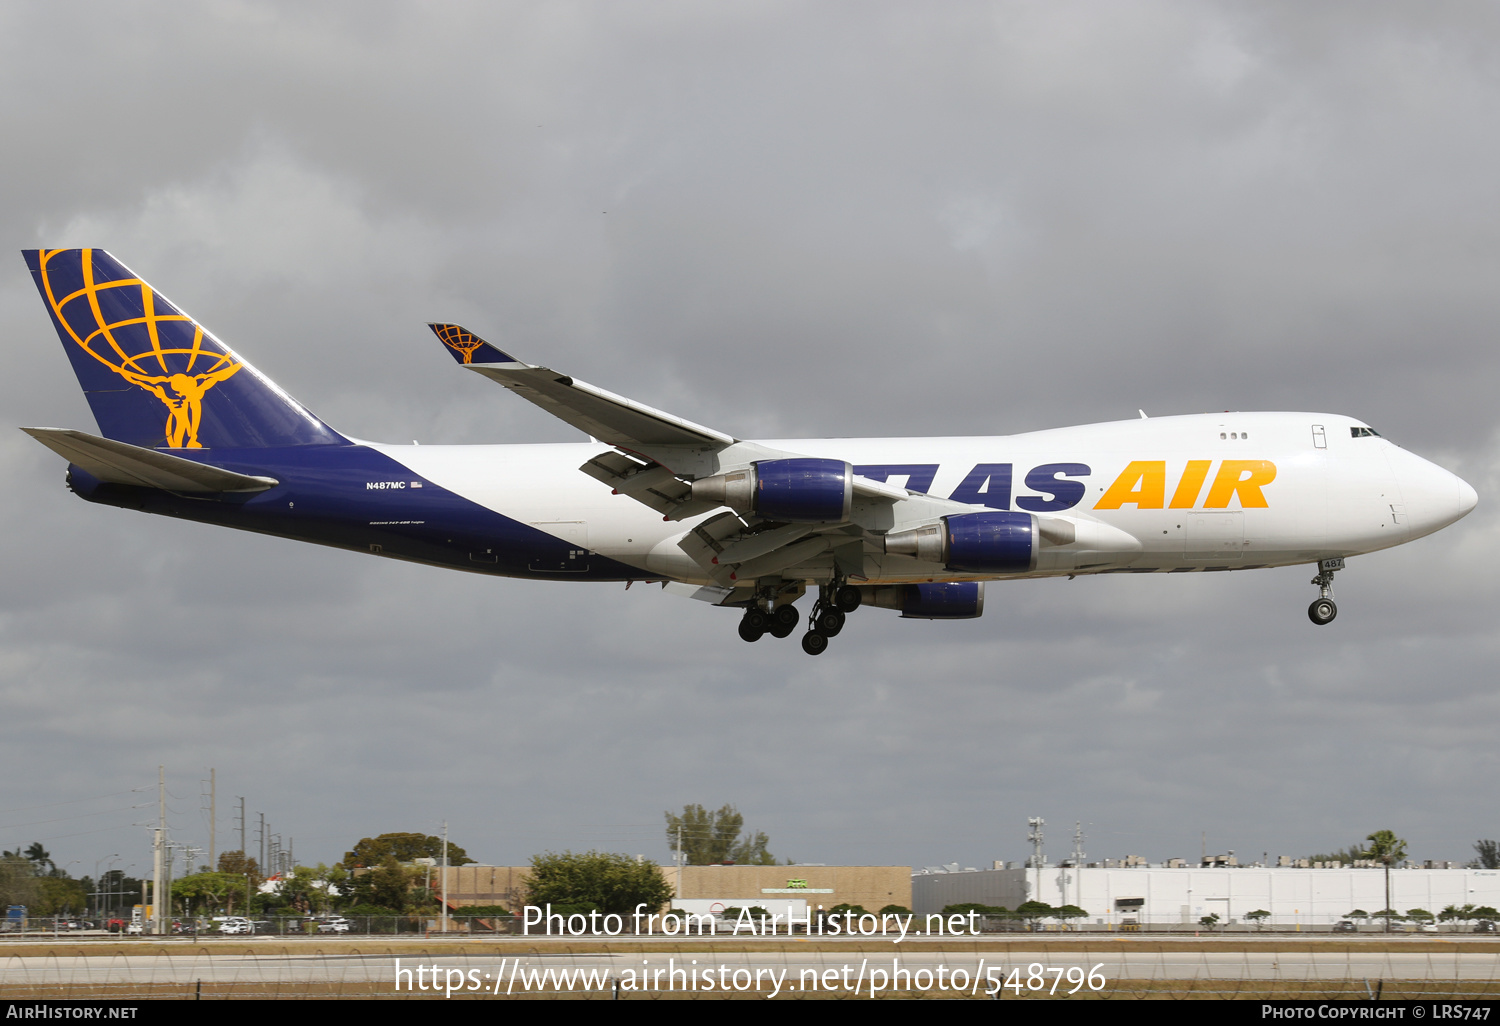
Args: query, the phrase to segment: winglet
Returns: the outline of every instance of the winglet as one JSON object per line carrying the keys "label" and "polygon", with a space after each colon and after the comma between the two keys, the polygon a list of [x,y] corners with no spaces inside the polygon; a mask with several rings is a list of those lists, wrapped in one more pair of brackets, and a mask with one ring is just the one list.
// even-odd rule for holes
{"label": "winglet", "polygon": [[440,323],[428,323],[430,327],[438,338],[451,352],[455,360],[461,364],[520,364],[517,360],[494,347],[460,325]]}

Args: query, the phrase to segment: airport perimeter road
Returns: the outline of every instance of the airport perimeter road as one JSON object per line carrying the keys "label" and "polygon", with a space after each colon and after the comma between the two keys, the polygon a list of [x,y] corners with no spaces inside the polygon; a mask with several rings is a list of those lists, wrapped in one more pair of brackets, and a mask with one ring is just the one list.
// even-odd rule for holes
{"label": "airport perimeter road", "polygon": [[1138,993],[1142,982],[1169,986],[1179,981],[1293,985],[1346,981],[1426,981],[1423,993],[1441,993],[1450,983],[1470,994],[1500,989],[1500,951],[1455,944],[1254,944],[1115,942],[1013,946],[865,945],[862,950],[834,950],[806,944],[738,946],[593,945],[591,950],[531,949],[515,944],[368,945],[352,942],[266,945],[265,950],[214,950],[214,945],[188,946],[138,954],[113,950],[94,954],[76,944],[50,954],[0,955],[0,997],[170,993],[184,995],[201,984],[206,995],[291,995],[295,991],[366,996],[478,996],[605,991],[714,994],[754,992],[769,996],[818,993],[870,996],[913,990],[968,996],[1109,995],[1122,987]]}

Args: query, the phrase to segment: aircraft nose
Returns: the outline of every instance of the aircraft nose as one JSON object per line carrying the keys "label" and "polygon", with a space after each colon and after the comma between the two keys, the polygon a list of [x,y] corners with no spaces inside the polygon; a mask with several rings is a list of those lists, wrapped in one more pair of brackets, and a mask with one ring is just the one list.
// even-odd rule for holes
{"label": "aircraft nose", "polygon": [[1455,477],[1458,488],[1458,510],[1460,518],[1473,510],[1477,504],[1477,493],[1474,488],[1465,481]]}
{"label": "aircraft nose", "polygon": [[1396,474],[1409,518],[1411,537],[1419,537],[1436,531],[1457,521],[1474,509],[1477,503],[1477,492],[1468,483],[1450,472],[1413,454],[1393,447],[1391,463]]}

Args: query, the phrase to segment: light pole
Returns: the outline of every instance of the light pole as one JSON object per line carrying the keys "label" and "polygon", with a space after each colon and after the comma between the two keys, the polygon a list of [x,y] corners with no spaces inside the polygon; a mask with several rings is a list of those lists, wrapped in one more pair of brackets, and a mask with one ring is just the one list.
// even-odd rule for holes
{"label": "light pole", "polygon": [[94,876],[94,884],[95,912],[96,916],[102,920],[104,918],[100,900],[101,896],[101,882],[99,871],[99,865],[107,859],[117,859],[121,856],[117,853],[110,856],[106,856],[96,861],[96,868]]}

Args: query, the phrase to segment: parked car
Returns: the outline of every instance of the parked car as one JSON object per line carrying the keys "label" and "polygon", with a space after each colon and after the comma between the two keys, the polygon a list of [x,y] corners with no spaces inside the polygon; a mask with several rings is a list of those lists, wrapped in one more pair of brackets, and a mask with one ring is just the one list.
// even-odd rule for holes
{"label": "parked car", "polygon": [[1355,923],[1349,920],[1340,920],[1333,925],[1333,932],[1357,932],[1357,927]]}
{"label": "parked car", "polygon": [[349,932],[351,924],[347,919],[340,917],[335,917],[328,919],[318,921],[318,933],[345,933]]}
{"label": "parked car", "polygon": [[245,917],[227,917],[219,923],[219,933],[236,935],[243,934],[250,934],[254,932],[254,924]]}

